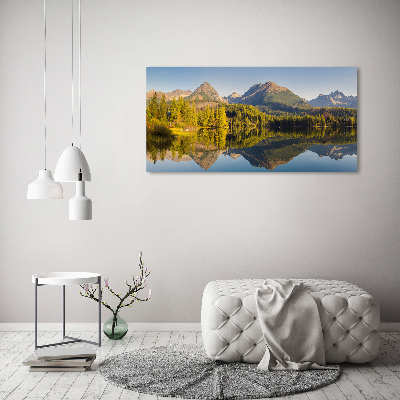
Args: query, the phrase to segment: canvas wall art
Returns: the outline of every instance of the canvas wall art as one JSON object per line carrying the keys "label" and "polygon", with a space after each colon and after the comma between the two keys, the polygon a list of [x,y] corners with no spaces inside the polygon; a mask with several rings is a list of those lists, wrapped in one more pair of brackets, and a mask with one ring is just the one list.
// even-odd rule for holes
{"label": "canvas wall art", "polygon": [[353,67],[264,67],[147,67],[146,116],[146,171],[151,172],[357,172],[357,68]]}

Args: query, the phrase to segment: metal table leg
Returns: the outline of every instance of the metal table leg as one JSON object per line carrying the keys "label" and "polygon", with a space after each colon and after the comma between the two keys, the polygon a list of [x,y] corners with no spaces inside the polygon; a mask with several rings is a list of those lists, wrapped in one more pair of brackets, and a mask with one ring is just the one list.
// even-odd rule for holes
{"label": "metal table leg", "polygon": [[101,281],[101,276],[99,276],[98,281],[99,300],[99,305],[98,303],[99,310],[98,308],[99,314],[99,323],[98,327],[99,335],[98,346],[101,347],[101,304],[102,300]]}
{"label": "metal table leg", "polygon": [[72,339],[68,341],[38,346],[37,341],[37,290],[38,286],[44,286],[44,284],[38,284],[38,278],[35,278],[35,349],[54,346],[67,344],[79,342],[83,342],[95,345],[101,348],[101,303],[102,299],[101,288],[101,275],[98,278],[99,302],[98,311],[99,323],[98,321],[99,334],[99,338],[98,342],[91,341],[77,338],[66,335],[66,328],[65,330],[66,322],[66,312],[65,285],[63,285],[63,339]]}
{"label": "metal table leg", "polygon": [[38,278],[35,278],[35,351],[38,348],[37,343],[37,294],[38,282]]}
{"label": "metal table leg", "polygon": [[65,337],[65,285],[63,285],[63,340]]}

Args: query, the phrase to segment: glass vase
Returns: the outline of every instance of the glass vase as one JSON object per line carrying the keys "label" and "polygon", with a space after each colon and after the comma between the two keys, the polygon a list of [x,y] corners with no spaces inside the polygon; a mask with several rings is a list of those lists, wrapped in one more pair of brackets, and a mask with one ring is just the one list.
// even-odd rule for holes
{"label": "glass vase", "polygon": [[122,339],[126,334],[128,330],[128,325],[126,321],[117,313],[115,314],[114,314],[104,323],[103,327],[103,331],[108,338],[111,339],[115,340]]}

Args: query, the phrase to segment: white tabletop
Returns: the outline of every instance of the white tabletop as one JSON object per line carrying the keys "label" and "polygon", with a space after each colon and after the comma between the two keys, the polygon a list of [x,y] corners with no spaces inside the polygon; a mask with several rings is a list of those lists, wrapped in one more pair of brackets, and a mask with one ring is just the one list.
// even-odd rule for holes
{"label": "white tabletop", "polygon": [[101,275],[97,273],[87,272],[51,272],[47,273],[40,273],[32,275],[32,282],[35,283],[35,279],[38,278],[38,284],[53,285],[69,285],[73,284],[98,283],[98,280]]}

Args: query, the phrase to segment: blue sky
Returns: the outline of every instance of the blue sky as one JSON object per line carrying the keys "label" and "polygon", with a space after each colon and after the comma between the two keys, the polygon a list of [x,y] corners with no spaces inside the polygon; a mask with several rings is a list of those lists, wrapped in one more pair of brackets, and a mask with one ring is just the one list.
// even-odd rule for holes
{"label": "blue sky", "polygon": [[357,67],[351,67],[147,67],[146,91],[153,89],[157,91],[169,92],[178,89],[193,91],[205,81],[209,82],[218,92],[222,96],[229,96],[233,91],[243,95],[252,85],[272,81],[281,86],[286,87],[299,96],[308,100],[314,99],[320,94],[328,94],[338,89],[346,95],[357,95]]}

